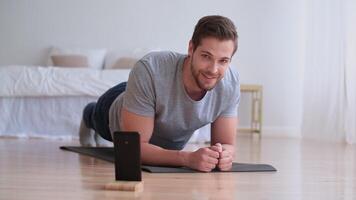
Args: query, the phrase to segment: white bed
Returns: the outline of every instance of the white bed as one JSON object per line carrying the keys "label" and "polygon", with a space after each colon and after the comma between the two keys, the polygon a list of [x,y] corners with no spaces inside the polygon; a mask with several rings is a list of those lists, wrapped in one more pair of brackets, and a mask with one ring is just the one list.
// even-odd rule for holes
{"label": "white bed", "polygon": [[[111,69],[101,70],[86,68],[74,68],[30,66],[7,66],[0,68],[0,136],[49,138],[56,139],[74,139],[78,138],[78,131],[83,109],[87,103],[94,101],[109,88],[121,82],[128,80],[130,69]],[[196,132],[189,142],[205,142],[209,141],[209,136],[210,128],[207,126]]]}
{"label": "white bed", "polygon": [[2,123],[0,123],[0,135],[4,136],[25,137],[34,137],[58,139],[71,139],[77,137],[78,127],[80,121],[82,108],[89,102],[95,101],[97,97],[85,96],[59,96],[55,97],[47,96],[41,97],[0,97],[0,106],[1,110],[0,119]]}
{"label": "white bed", "polygon": [[30,66],[7,66],[0,68],[0,136],[29,137],[54,138],[62,138],[67,139],[78,138],[77,134],[82,113],[83,107],[89,102],[95,101],[99,96],[109,88],[123,81],[127,81],[130,69],[120,69],[100,70],[85,68],[64,68],[52,67]]}

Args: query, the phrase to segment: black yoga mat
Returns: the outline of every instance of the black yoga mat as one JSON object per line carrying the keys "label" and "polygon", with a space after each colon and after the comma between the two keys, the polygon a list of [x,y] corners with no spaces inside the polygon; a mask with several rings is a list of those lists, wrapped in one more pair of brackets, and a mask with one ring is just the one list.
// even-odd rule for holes
{"label": "black yoga mat", "polygon": [[[89,156],[104,160],[110,162],[114,163],[114,148],[110,147],[87,147],[67,146],[63,146],[59,149],[70,151]],[[258,164],[238,163],[233,163],[232,169],[228,172],[260,172],[277,171],[273,166],[266,164]],[[142,170],[153,173],[193,173],[198,171],[183,167],[170,167],[154,166],[142,165]],[[213,172],[222,172],[217,170],[213,170]]]}

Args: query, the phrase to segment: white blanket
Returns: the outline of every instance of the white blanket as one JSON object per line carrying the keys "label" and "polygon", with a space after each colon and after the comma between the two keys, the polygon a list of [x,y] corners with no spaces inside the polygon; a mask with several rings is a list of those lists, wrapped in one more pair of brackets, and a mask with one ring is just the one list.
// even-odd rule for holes
{"label": "white blanket", "polygon": [[[33,137],[58,138],[76,138],[83,109],[88,102],[94,101],[109,88],[121,82],[128,80],[130,70],[124,69],[99,70],[84,68],[66,68],[31,66],[7,66],[5,67],[0,67],[0,108],[2,109],[0,113],[0,136]],[[206,127],[196,132],[201,134],[194,134],[190,141],[195,142],[199,141],[204,142],[209,141],[209,127]]]}
{"label": "white blanket", "polygon": [[99,96],[111,87],[121,82],[128,80],[130,69],[117,69],[99,70],[84,68],[67,68],[32,66],[5,66],[0,68],[0,97],[22,97],[31,96],[31,97],[42,96]]}

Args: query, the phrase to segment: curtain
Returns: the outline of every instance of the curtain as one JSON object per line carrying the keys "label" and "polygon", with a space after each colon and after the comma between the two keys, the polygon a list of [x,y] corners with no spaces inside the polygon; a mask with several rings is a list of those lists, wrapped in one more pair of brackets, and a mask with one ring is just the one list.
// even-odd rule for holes
{"label": "curtain", "polygon": [[346,44],[345,67],[345,75],[346,95],[345,120],[346,142],[351,143],[356,143],[356,0],[347,0],[345,5],[346,27]]}
{"label": "curtain", "polygon": [[355,41],[356,37],[355,27],[356,18],[354,12],[356,7],[354,0],[312,0],[307,1],[306,32],[306,63],[304,73],[303,119],[302,122],[302,136],[305,138],[311,138],[319,140],[340,141],[344,141],[348,143],[356,143],[356,80],[356,45]]}

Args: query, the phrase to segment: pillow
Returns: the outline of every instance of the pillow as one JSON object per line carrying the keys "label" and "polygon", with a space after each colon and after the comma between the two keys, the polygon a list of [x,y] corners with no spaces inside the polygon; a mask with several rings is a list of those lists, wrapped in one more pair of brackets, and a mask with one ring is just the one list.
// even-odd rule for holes
{"label": "pillow", "polygon": [[87,66],[90,68],[97,69],[101,69],[103,68],[104,60],[106,53],[106,49],[81,49],[77,48],[69,49],[54,47],[52,47],[47,61],[48,66],[52,66],[54,64],[51,57],[61,55],[72,56],[76,55],[77,57],[78,55],[85,56],[87,59]]}
{"label": "pillow", "polygon": [[88,60],[86,56],[80,55],[52,55],[51,58],[54,66],[67,67],[88,67]]}
{"label": "pillow", "polygon": [[148,53],[154,51],[162,51],[158,48],[137,48],[133,50],[127,50],[115,51],[108,53],[108,54],[105,59],[105,64],[104,68],[107,69],[129,69],[133,68],[137,61],[147,54]]}
{"label": "pillow", "polygon": [[115,63],[113,63],[110,67],[110,69],[129,69],[133,68],[136,63],[139,60],[134,58],[128,57],[123,57],[118,59],[117,59]]}
{"label": "pillow", "polygon": [[105,63],[104,68],[107,69],[129,69],[133,68],[134,64],[138,61],[138,58],[133,56],[134,55],[123,55],[123,53],[113,52],[109,52],[105,59]]}

